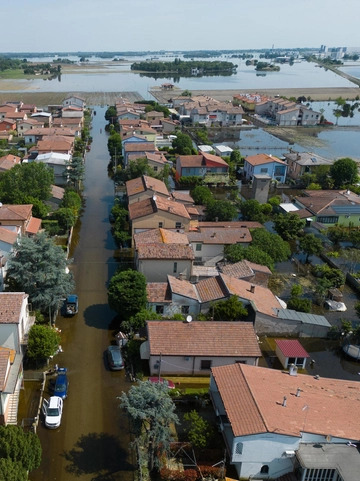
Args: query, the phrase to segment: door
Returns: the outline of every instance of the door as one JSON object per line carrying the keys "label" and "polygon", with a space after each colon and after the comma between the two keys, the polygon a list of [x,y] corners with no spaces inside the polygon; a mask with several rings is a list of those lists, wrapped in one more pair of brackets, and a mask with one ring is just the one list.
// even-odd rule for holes
{"label": "door", "polygon": [[48,400],[44,399],[43,402],[42,407],[42,411],[44,415],[45,416],[46,416],[49,403]]}

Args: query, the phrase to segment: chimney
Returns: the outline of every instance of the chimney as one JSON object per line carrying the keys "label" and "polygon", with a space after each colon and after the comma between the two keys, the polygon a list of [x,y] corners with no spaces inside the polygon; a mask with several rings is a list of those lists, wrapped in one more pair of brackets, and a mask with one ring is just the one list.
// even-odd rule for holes
{"label": "chimney", "polygon": [[296,397],[300,397],[300,395],[301,389],[299,388],[297,388],[296,395]]}
{"label": "chimney", "polygon": [[215,222],[218,222],[218,217],[215,217]]}
{"label": "chimney", "polygon": [[181,280],[183,280],[183,273],[179,273],[178,279]]}
{"label": "chimney", "polygon": [[255,285],[251,285],[250,290],[251,293],[255,293]]}
{"label": "chimney", "polygon": [[168,206],[168,212],[171,212],[171,208],[172,207]]}
{"label": "chimney", "polygon": [[286,404],[287,400],[286,396],[284,396],[282,406],[285,407],[286,407]]}
{"label": "chimney", "polygon": [[216,236],[216,232],[215,232],[210,236],[213,238],[217,237]]}

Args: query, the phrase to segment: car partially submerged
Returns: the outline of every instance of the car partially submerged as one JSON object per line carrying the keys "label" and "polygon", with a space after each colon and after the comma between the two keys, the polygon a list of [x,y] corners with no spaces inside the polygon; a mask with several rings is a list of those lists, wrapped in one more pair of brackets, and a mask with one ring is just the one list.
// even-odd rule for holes
{"label": "car partially submerged", "polygon": [[53,396],[48,399],[50,400],[43,399],[42,409],[45,419],[45,426],[50,429],[54,429],[58,428],[61,424],[61,420],[63,411],[63,401],[60,397],[56,396]]}
{"label": "car partially submerged", "polygon": [[67,374],[67,369],[65,368],[60,368],[59,367],[57,376],[55,380],[54,387],[54,396],[57,396],[63,399],[67,398],[68,392],[68,386],[69,384]]}
{"label": "car partially submerged", "polygon": [[74,294],[70,295],[68,295],[65,301],[65,312],[66,316],[73,316],[78,313],[78,296]]}

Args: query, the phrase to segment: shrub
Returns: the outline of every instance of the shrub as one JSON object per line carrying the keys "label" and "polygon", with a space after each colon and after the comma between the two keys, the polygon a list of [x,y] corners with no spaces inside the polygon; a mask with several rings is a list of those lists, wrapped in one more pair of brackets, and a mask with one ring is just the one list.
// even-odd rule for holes
{"label": "shrub", "polygon": [[310,313],[311,311],[312,304],[311,300],[307,299],[297,298],[299,297],[294,297],[289,300],[289,301],[287,305],[288,309],[291,309],[299,312]]}

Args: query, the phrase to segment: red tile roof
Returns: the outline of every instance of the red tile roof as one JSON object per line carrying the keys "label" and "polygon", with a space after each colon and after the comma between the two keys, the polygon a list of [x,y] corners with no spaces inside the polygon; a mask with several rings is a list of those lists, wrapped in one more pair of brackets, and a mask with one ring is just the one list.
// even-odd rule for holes
{"label": "red tile roof", "polygon": [[142,177],[137,178],[130,180],[126,182],[126,189],[128,197],[151,190],[155,193],[161,194],[165,196],[170,196],[169,192],[164,182],[158,179],[143,175]]}
{"label": "red tile roof", "polygon": [[124,148],[125,152],[144,152],[148,151],[152,152],[157,151],[157,149],[154,144],[154,142],[132,142],[128,143],[128,142],[124,144]]}
{"label": "red tile roof", "polygon": [[28,296],[23,292],[17,293],[19,292],[10,293],[0,292],[0,324],[18,324],[20,319],[21,310],[23,302]]}
{"label": "red tile roof", "polygon": [[[302,432],[325,436],[330,435],[334,437],[356,440],[360,439],[360,424],[354,421],[354,414],[358,407],[360,395],[360,383],[356,381],[349,381],[325,378],[316,379],[312,376],[304,375],[291,376],[281,371],[241,364],[230,365],[212,368],[212,374],[220,395],[233,432],[234,436],[242,436],[268,432],[276,434],[300,437]],[[288,398],[286,408],[282,405],[284,397]],[[301,389],[300,396],[296,396],[297,388]],[[308,407],[305,413],[304,406]]]}
{"label": "red tile roof", "polygon": [[200,242],[206,244],[228,244],[230,245],[240,243],[250,243],[252,239],[250,232],[247,228],[238,228],[234,229],[228,228],[218,228],[214,227],[214,228],[201,229],[200,232],[189,232],[188,237],[190,242]]}
{"label": "red tile roof", "polygon": [[147,321],[147,327],[150,351],[150,355],[177,356],[240,357],[261,357],[261,352],[259,348],[257,339],[252,323],[242,322],[208,322],[194,321],[189,323],[181,321]]}
{"label": "red tile roof", "polygon": [[0,227],[0,241],[1,241],[8,244],[14,244],[14,243],[17,239],[17,232],[15,232],[4,227]]}
{"label": "red tile roof", "polygon": [[151,283],[147,283],[147,298],[148,302],[153,303],[159,302],[160,303],[171,303],[171,293],[169,288],[169,284],[167,282],[163,283],[157,283],[153,282]]}
{"label": "red tile roof", "polygon": [[31,216],[32,210],[32,204],[16,205],[9,205],[5,204],[0,207],[0,221],[18,221],[16,220],[22,221],[27,220]]}
{"label": "red tile roof", "polygon": [[157,196],[153,196],[152,198],[145,199],[141,201],[132,203],[128,205],[129,211],[129,215],[131,220],[149,215],[156,212],[161,211],[168,212],[177,216],[185,218],[190,219],[190,216],[183,204]]}
{"label": "red tile roof", "polygon": [[191,246],[187,245],[179,244],[162,244],[156,243],[152,244],[139,244],[136,248],[138,259],[159,259],[163,260],[167,259],[174,260],[194,260],[195,258],[193,250]]}
{"label": "red tile roof", "polygon": [[26,229],[26,233],[31,234],[37,234],[41,226],[41,219],[36,218],[32,217],[30,220]]}
{"label": "red tile roof", "polygon": [[254,166],[261,165],[274,162],[279,163],[283,165],[286,165],[286,163],[277,158],[277,157],[269,155],[262,153],[263,154],[259,154],[252,156],[250,156],[246,157],[245,162],[249,163],[249,164]]}
{"label": "red tile roof", "polygon": [[199,297],[197,293],[197,290],[195,285],[184,279],[179,279],[173,276],[168,275],[168,282],[171,293],[180,295],[181,296],[199,301]]}
{"label": "red tile roof", "polygon": [[284,339],[282,340],[275,340],[276,345],[277,345],[284,356],[286,357],[309,358],[310,356],[300,343],[298,340]]}
{"label": "red tile roof", "polygon": [[161,244],[179,244],[190,245],[186,234],[184,234],[161,228],[157,229],[152,229],[141,232],[134,234],[134,239],[135,247],[140,244],[147,244],[149,243],[154,244],[158,243]]}
{"label": "red tile roof", "polygon": [[211,277],[200,281],[195,285],[202,303],[211,302],[209,301],[214,301],[228,297],[229,293],[219,275],[215,277]]}

